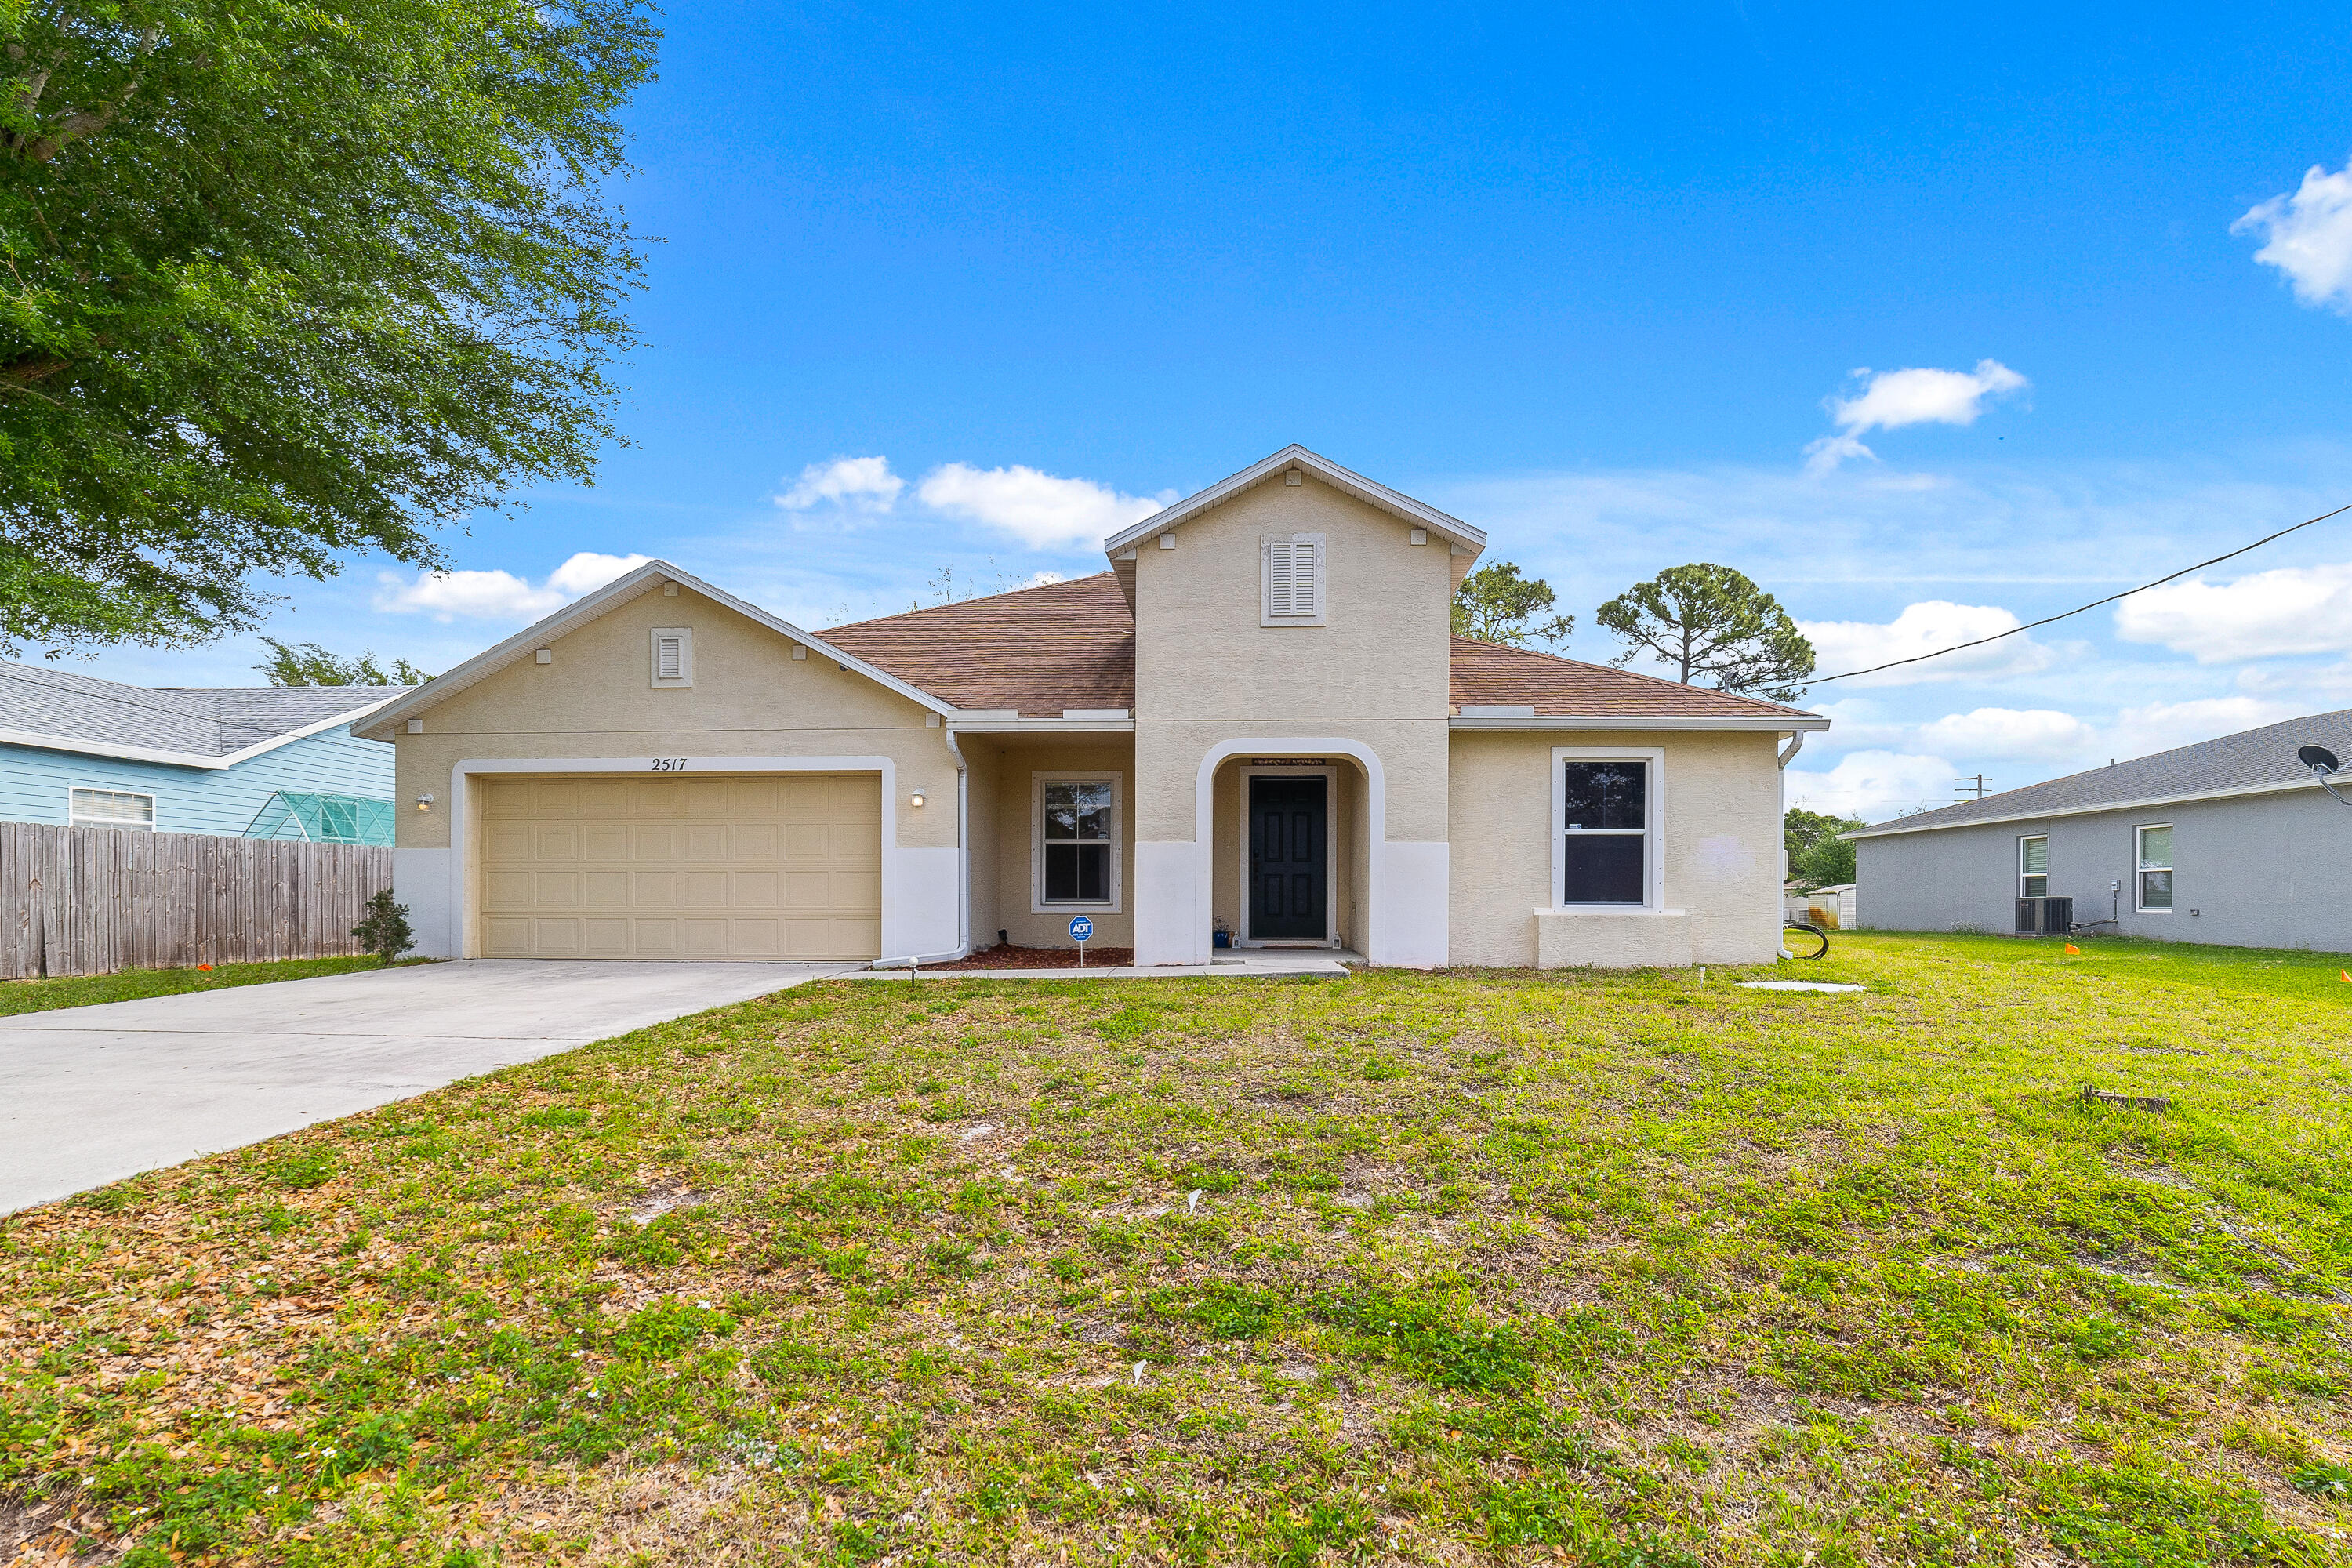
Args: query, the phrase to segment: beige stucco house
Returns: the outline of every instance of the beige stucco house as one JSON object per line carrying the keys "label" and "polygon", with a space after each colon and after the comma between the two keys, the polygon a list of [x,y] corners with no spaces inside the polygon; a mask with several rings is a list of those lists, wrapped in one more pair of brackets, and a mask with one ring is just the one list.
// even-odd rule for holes
{"label": "beige stucco house", "polygon": [[1074,915],[1143,964],[1204,964],[1219,931],[1237,944],[1329,944],[1390,965],[1636,965],[1765,961],[1779,952],[1781,768],[1822,718],[1768,702],[1449,636],[1450,598],[1486,544],[1481,531],[1294,446],[1106,541],[1108,573],[812,634],[659,561],[645,565],[354,725],[396,747],[401,822],[394,876],[426,953],[446,956],[943,959],[997,942],[1064,946]]}

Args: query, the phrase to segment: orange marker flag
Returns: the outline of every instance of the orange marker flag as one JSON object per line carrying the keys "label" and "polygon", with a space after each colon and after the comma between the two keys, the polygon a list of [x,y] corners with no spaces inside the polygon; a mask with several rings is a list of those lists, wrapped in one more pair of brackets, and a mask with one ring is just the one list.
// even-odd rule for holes
{"label": "orange marker flag", "polygon": [[2352,972],[2339,970],[2339,973],[2344,981],[2347,983],[2352,983]]}
{"label": "orange marker flag", "polygon": [[2069,955],[2080,955],[2081,949],[2076,944],[2067,943],[2064,948],[2064,952]]}

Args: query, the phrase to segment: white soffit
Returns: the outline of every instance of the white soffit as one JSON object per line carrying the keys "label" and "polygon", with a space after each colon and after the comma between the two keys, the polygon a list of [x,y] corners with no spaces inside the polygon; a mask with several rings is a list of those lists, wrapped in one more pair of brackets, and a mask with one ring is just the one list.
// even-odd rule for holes
{"label": "white soffit", "polygon": [[394,731],[402,721],[424,713],[443,699],[467,688],[515,662],[531,657],[551,640],[665,583],[675,582],[870,679],[932,712],[950,716],[958,712],[952,706],[773,616],[657,558],[576,601],[376,711],[362,734],[373,739]]}
{"label": "white soffit", "polygon": [[1337,489],[1477,554],[1486,545],[1485,531],[1346,468],[1295,443],[1244,469],[1106,539],[1102,548],[1114,557],[1142,541],[1171,529],[1294,467]]}

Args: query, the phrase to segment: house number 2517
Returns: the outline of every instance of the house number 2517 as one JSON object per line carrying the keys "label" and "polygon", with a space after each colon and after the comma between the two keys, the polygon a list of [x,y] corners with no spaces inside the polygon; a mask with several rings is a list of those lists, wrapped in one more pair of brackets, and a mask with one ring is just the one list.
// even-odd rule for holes
{"label": "house number 2517", "polygon": [[684,771],[687,765],[688,759],[684,757],[657,757],[651,760],[651,771],[662,772],[667,771]]}

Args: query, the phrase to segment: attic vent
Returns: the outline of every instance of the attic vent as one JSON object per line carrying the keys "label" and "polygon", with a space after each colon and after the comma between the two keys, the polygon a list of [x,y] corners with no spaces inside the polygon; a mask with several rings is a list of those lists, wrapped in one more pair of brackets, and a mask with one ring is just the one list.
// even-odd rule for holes
{"label": "attic vent", "polygon": [[1285,538],[1268,538],[1262,542],[1263,625],[1320,625],[1322,621],[1325,535],[1302,533]]}
{"label": "attic vent", "polygon": [[691,633],[689,628],[653,628],[651,635],[651,684],[657,688],[685,688],[693,685]]}

